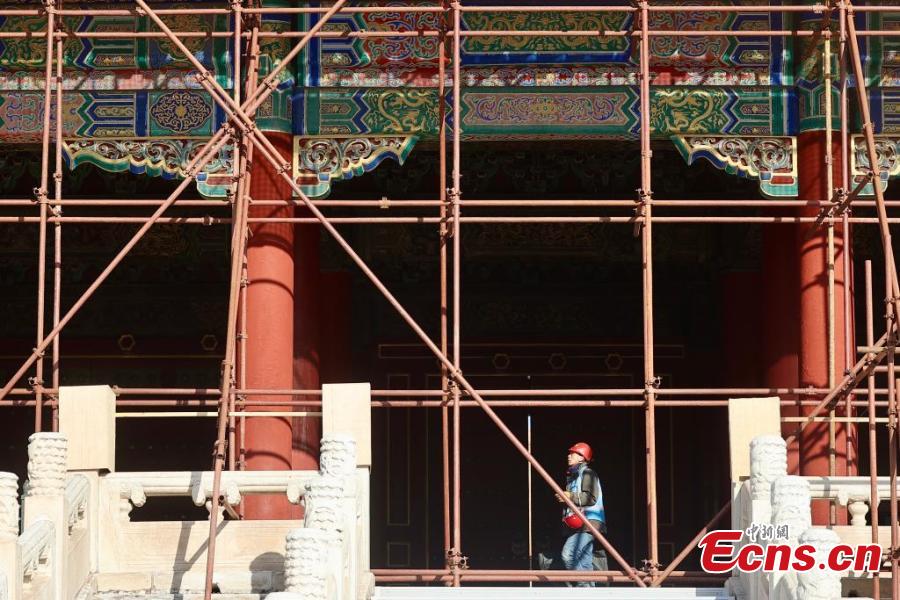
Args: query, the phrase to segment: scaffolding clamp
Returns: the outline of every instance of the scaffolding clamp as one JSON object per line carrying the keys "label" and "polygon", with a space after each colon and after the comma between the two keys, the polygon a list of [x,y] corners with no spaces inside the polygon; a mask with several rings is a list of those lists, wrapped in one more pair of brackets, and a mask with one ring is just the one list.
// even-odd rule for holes
{"label": "scaffolding clamp", "polygon": [[452,547],[447,553],[447,564],[451,571],[455,572],[456,571],[468,569],[468,557],[463,555],[460,551]]}
{"label": "scaffolding clamp", "polygon": [[643,559],[642,562],[643,567],[642,570],[650,576],[651,581],[656,579],[659,572],[660,563],[651,559]]}
{"label": "scaffolding clamp", "polygon": [[652,191],[639,188],[636,191],[638,195],[638,200],[635,207],[634,212],[635,221],[633,231],[633,237],[638,237],[640,234],[644,225],[643,220],[646,214],[645,208],[652,199]]}
{"label": "scaffolding clamp", "polygon": [[[225,440],[215,440],[213,447],[213,456],[214,460],[220,459],[225,460],[226,443]],[[221,502],[221,493],[219,499]]]}
{"label": "scaffolding clamp", "polygon": [[454,187],[449,187],[446,191],[447,200],[445,204],[452,210],[448,211],[446,222],[446,233],[447,237],[452,237],[456,234],[454,226],[453,214],[453,210],[459,210],[459,202],[461,195],[460,191]]}

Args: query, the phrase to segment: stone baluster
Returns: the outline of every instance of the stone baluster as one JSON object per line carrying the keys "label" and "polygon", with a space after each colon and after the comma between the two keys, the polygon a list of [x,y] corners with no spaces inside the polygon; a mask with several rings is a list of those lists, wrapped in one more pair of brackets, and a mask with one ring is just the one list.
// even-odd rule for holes
{"label": "stone baluster", "polygon": [[[787,474],[787,451],[785,442],[779,435],[759,435],[752,439],[750,445],[750,491],[749,524],[759,526],[771,524],[772,510],[771,495],[773,481]],[[740,585],[732,582],[731,586],[737,590],[742,590],[747,598],[764,599],[768,593],[769,587],[762,573],[740,573],[735,574],[740,580]]]}
{"label": "stone baluster", "polygon": [[20,568],[17,547],[19,532],[18,478],[14,473],[0,472],[0,599],[13,600],[20,600],[22,596],[22,583],[19,576]]}
{"label": "stone baluster", "polygon": [[[832,600],[836,598],[841,598],[841,580],[843,573],[826,569],[821,569],[817,566],[810,570],[797,573],[798,583],[797,600]],[[809,527],[799,537],[799,543],[812,545],[815,549],[814,555],[817,565],[824,563],[831,550],[841,542],[837,533],[829,529]]]}
{"label": "stone baluster", "polygon": [[789,542],[796,542],[800,534],[811,526],[811,499],[809,483],[803,477],[786,475],[776,479],[772,485],[772,512],[771,523],[776,526],[788,525],[788,536],[781,538]]}
{"label": "stone baluster", "polygon": [[269,594],[270,600],[336,600],[339,596],[341,584],[339,576],[333,569],[333,548],[339,544],[339,533],[335,530],[328,530],[306,527],[289,531],[286,540],[285,565],[285,591]]}
{"label": "stone baluster", "polygon": [[851,517],[850,522],[851,525],[857,527],[867,527],[867,521],[866,516],[869,512],[868,497],[857,496],[853,496],[849,498],[847,503],[848,511]]}
{"label": "stone baluster", "polygon": [[[772,484],[771,493],[772,509],[771,524],[775,526],[777,532],[779,527],[787,526],[786,535],[777,537],[777,542],[795,545],[799,536],[811,526],[811,499],[809,483],[803,477],[786,475],[776,479]],[[768,575],[768,595],[771,600],[784,600],[796,598],[798,584],[797,573],[793,571],[782,572],[776,571]]]}
{"label": "stone baluster", "polygon": [[357,524],[359,511],[357,504],[356,457],[356,443],[352,437],[341,434],[329,434],[322,437],[320,448],[320,478],[307,485],[304,501],[306,509],[304,526],[337,531],[339,535],[333,548],[340,565],[342,586],[341,597],[350,600],[357,595],[361,568],[358,549],[361,542]]}
{"label": "stone baluster", "polygon": [[345,587],[350,589],[352,574],[349,568],[349,556],[353,541],[348,528],[348,521],[346,513],[346,498],[348,478],[341,478],[327,475],[323,475],[307,485],[303,500],[305,509],[304,518],[304,531],[322,531],[329,535],[322,540],[323,550],[327,556],[328,567],[337,581],[342,582],[337,598],[350,599],[343,592]]}
{"label": "stone baluster", "polygon": [[66,564],[66,546],[68,534],[68,520],[65,502],[65,496],[67,465],[67,437],[62,433],[39,432],[29,436],[27,472],[28,478],[24,486],[24,497],[23,526],[27,527],[41,519],[49,520],[53,527],[54,541],[52,545],[51,574],[52,598],[66,598],[65,582]]}
{"label": "stone baluster", "polygon": [[65,492],[66,478],[67,440],[65,435],[58,433],[41,432],[33,434],[29,437],[27,470],[28,478],[24,487],[25,497],[49,497],[61,495]]}
{"label": "stone baluster", "polygon": [[770,501],[772,484],[777,479],[787,474],[787,450],[785,442],[780,436],[772,435],[762,435],[754,438],[751,442],[750,449],[751,497],[753,501],[753,522],[769,524],[770,520],[771,505]]}
{"label": "stone baluster", "polygon": [[18,478],[15,474],[6,472],[0,472],[0,538],[17,537],[19,533],[19,522],[20,518],[18,496]]}
{"label": "stone baluster", "polygon": [[320,473],[340,477],[351,477],[356,469],[356,442],[351,436],[337,434],[323,436],[320,446]]}

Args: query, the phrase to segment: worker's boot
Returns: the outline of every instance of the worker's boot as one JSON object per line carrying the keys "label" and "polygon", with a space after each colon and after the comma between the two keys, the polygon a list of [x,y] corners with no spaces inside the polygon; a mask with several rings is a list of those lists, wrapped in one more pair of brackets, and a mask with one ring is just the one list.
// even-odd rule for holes
{"label": "worker's boot", "polygon": [[552,570],[554,567],[554,559],[550,556],[548,556],[542,552],[537,555],[537,565],[540,570]]}

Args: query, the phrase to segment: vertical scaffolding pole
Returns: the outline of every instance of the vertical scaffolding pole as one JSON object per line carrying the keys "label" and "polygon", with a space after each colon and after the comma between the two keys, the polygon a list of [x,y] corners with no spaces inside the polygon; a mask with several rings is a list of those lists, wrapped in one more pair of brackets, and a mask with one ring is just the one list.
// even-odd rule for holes
{"label": "vertical scaffolding pole", "polygon": [[[55,102],[55,159],[54,182],[54,197],[55,203],[52,209],[54,216],[61,217],[62,209],[60,202],[62,198],[63,164],[62,156],[63,136],[63,77],[64,69],[63,38],[56,39]],[[54,224],[53,294],[52,320],[54,329],[59,323],[60,317],[61,301],[62,235],[62,221],[56,220]],[[58,391],[60,382],[60,336],[56,336],[52,342],[51,386]],[[58,431],[58,402],[53,405],[52,412],[52,431]]]}
{"label": "vertical scaffolding pole", "polygon": [[[826,168],[826,201],[834,202],[832,107],[831,23],[830,7],[824,12],[822,37],[824,42],[823,69],[823,77],[825,89],[825,155],[824,160]],[[834,216],[831,211],[827,220],[827,249],[826,258],[827,288],[827,353],[828,357],[827,372],[827,388],[833,388],[835,384],[836,358],[835,263],[835,221]],[[829,475],[833,477],[836,473],[836,406],[832,406],[829,412]],[[837,506],[833,500],[829,506],[829,518],[832,525],[837,522]],[[847,437],[849,438],[850,423],[846,423]],[[849,456],[845,455],[845,460],[849,461]]]}
{"label": "vertical scaffolding pole", "polygon": [[[450,231],[447,221],[447,169],[446,106],[447,18],[448,0],[443,0],[440,21],[440,34],[438,48],[438,105],[439,129],[438,134],[439,156],[439,196],[441,203],[439,210],[440,223],[439,227],[440,345],[441,353],[448,354],[448,251],[447,244]],[[452,545],[451,518],[449,414],[448,403],[450,399],[449,381],[447,368],[441,364],[441,385],[443,403],[441,407],[441,441],[443,505],[443,554],[447,568]]]}
{"label": "vertical scaffolding pole", "polygon": [[[38,346],[44,338],[46,275],[46,254],[48,211],[48,187],[50,132],[51,114],[53,98],[52,88],[53,68],[55,22],[56,13],[54,0],[47,0],[45,7],[47,17],[43,120],[40,185],[35,191],[36,198],[39,203],[40,217],[39,231],[37,309],[36,346]],[[37,432],[42,431],[44,357],[42,352],[36,363],[36,373],[34,381],[35,399],[36,397],[34,427]]]}
{"label": "vertical scaffolding pole", "polygon": [[245,195],[239,194],[236,200],[234,213],[235,217],[234,227],[239,234],[234,236],[236,244],[232,246],[225,357],[222,363],[221,393],[217,427],[217,437],[214,450],[214,480],[210,506],[209,535],[207,547],[206,579],[204,596],[205,600],[211,600],[217,530],[217,522],[220,500],[222,467],[225,460],[226,428],[228,421],[231,402],[234,373],[234,362],[236,343],[237,307],[239,288],[239,278],[246,240],[244,233],[246,228],[248,208]]}
{"label": "vertical scaffolding pole", "polygon": [[[240,355],[238,374],[241,388],[246,390],[246,370],[247,358],[246,354],[247,326],[248,266],[247,243],[244,243],[241,262],[240,299],[240,332],[238,336]],[[250,38],[248,45],[248,64],[246,81],[248,98],[254,97],[258,83],[259,25],[261,16],[253,13]],[[251,177],[251,166],[254,149],[253,145],[248,143],[245,137],[241,135],[242,163],[238,181],[238,197],[246,197],[248,214],[252,200],[249,196]],[[246,417],[242,415],[239,419],[238,460],[240,470],[244,470],[246,466],[245,449]],[[244,410],[243,395],[235,399],[235,407]],[[243,235],[248,236],[246,225],[243,229]],[[243,506],[242,502],[240,515],[243,519]],[[256,115],[254,110],[250,116]]]}
{"label": "vertical scaffolding pole", "polygon": [[659,566],[657,518],[656,463],[655,416],[655,391],[658,384],[655,374],[654,362],[652,240],[652,189],[650,123],[650,90],[649,5],[646,0],[640,0],[640,122],[641,188],[639,193],[640,213],[643,217],[643,225],[641,229],[642,243],[644,350],[645,436],[649,559],[647,567],[652,581],[655,577]]}
{"label": "vertical scaffolding pole", "polygon": [[892,589],[892,600],[900,600],[900,587],[898,587],[898,563],[896,553],[898,546],[898,519],[896,486],[897,482],[897,458],[896,454],[897,440],[897,385],[895,363],[897,337],[894,325],[897,317],[891,299],[892,280],[893,274],[886,261],[885,270],[885,286],[886,328],[889,334],[887,342],[888,348],[887,360],[888,392],[888,445],[890,489],[891,549],[889,554],[891,565]]}
{"label": "vertical scaffolding pole", "polygon": [[[461,372],[461,350],[460,346],[461,328],[461,231],[460,226],[461,164],[461,65],[461,4],[455,0],[452,4],[454,25],[453,34],[453,103],[452,118],[453,124],[452,177],[452,187],[450,195],[453,223],[452,227],[453,245],[453,325],[452,336],[453,358],[452,362],[456,372]],[[461,533],[460,424],[460,388],[454,380],[452,387],[453,405],[453,545],[451,565],[454,588],[460,585],[459,569],[461,565]]]}
{"label": "vertical scaffolding pole", "polygon": [[[231,4],[233,19],[233,39],[232,88],[234,101],[237,105],[241,105],[241,48],[242,12],[242,0],[232,0]],[[237,460],[236,441],[236,420],[233,414],[236,409],[237,395],[233,394],[229,397],[228,442],[228,470],[235,470]],[[244,322],[241,317],[245,314],[241,300],[242,294],[245,288],[243,284],[243,256],[241,256],[241,268],[238,275],[239,279],[238,301],[238,321],[236,337],[236,356],[240,357],[244,351],[243,336],[244,332],[243,327]],[[240,143],[234,142],[232,148],[233,172],[232,170],[233,185],[236,193],[241,184],[242,156],[242,149]],[[234,223],[238,223],[237,204],[237,192],[232,198],[232,212]],[[238,388],[242,387],[244,383],[235,369],[234,377]],[[243,231],[235,229],[233,235],[244,235]],[[244,365],[238,360],[241,370]]]}
{"label": "vertical scaffolding pole", "polygon": [[[839,16],[840,119],[841,159],[841,189],[844,196],[849,195],[849,128],[848,121],[849,117],[847,79],[847,51],[846,6],[843,0],[838,0]],[[853,301],[852,292],[853,288],[854,272],[851,256],[853,250],[849,218],[852,207],[846,206],[842,212],[843,265],[844,269],[844,359],[847,367],[853,364],[855,351]],[[848,425],[848,433],[846,437],[847,451],[847,475],[854,475],[853,462],[849,460],[855,438],[849,435],[850,429]],[[851,416],[853,412],[852,408],[853,396],[848,394],[846,398],[846,415]]]}
{"label": "vertical scaffolding pole", "polygon": [[[878,517],[879,498],[877,480],[877,443],[875,393],[875,381],[874,370],[867,376],[868,400],[868,435],[870,483],[871,540],[875,544],[879,543]],[[872,260],[865,260],[866,341],[870,348],[874,343],[874,329],[872,283]],[[873,576],[873,598],[880,599],[880,571],[874,571]]]}

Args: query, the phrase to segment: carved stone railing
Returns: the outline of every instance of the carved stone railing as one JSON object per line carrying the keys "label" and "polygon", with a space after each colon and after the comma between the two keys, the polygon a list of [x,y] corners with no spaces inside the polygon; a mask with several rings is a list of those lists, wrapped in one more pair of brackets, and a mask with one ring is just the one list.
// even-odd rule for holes
{"label": "carved stone railing", "polygon": [[90,484],[88,478],[83,475],[70,475],[66,484],[65,493],[66,523],[69,534],[77,523],[85,519],[90,497]]}
{"label": "carved stone railing", "polygon": [[[208,529],[207,520],[147,521],[131,518],[131,512],[157,497],[184,497],[198,506],[212,507],[212,472],[115,472],[115,396],[107,386],[60,389],[60,433],[38,433],[29,438],[27,477],[20,512],[18,479],[12,474],[0,473],[0,600],[72,600],[87,590],[99,593],[196,593],[204,590]],[[323,407],[332,417],[324,419],[319,471],[224,472],[221,491],[226,504],[236,508],[248,494],[284,495],[290,504],[302,505],[304,519],[249,521],[225,517],[217,527],[214,583],[222,593],[289,593],[328,600],[364,600],[371,596],[374,581],[369,570],[369,468],[371,464],[368,412],[370,400],[367,384],[348,384],[323,394]],[[356,438],[364,439],[363,453],[358,456]]]}
{"label": "carved stone railing", "polygon": [[[126,472],[109,474],[102,478],[103,491],[119,498],[123,515],[127,516],[134,507],[139,508],[145,505],[148,498],[157,497],[190,497],[196,506],[209,506],[213,491],[213,473],[209,471],[182,471],[178,472]],[[285,494],[290,503],[299,504],[308,482],[320,476],[316,471],[228,471],[222,473],[221,488],[226,503],[231,506],[237,506],[245,495],[260,494]]]}
{"label": "carved stone railing", "polygon": [[[731,527],[744,531],[764,531],[768,534],[756,541],[764,546],[769,543],[812,544],[822,556],[836,543],[867,543],[869,532],[865,519],[870,499],[870,480],[866,477],[787,476],[787,448],[781,436],[766,435],[753,438],[750,449],[750,477],[736,489]],[[866,576],[852,571],[836,572],[825,569],[814,569],[809,573],[783,572],[735,573],[727,585],[740,600],[762,598],[791,600],[801,598],[813,600],[840,597],[841,578]],[[849,509],[852,526],[814,527],[811,523],[811,502],[817,499],[829,499]],[[890,494],[889,478],[878,478],[878,497],[882,499]]]}
{"label": "carved stone railing", "polygon": [[[805,478],[809,481],[812,498],[817,499],[829,499],[835,501],[841,506],[846,506],[850,515],[850,525],[857,527],[867,527],[866,518],[872,504],[870,478],[864,476],[842,477],[812,476]],[[884,501],[890,497],[890,477],[876,477],[877,492],[876,503]],[[898,485],[897,492],[900,497],[900,485]]]}
{"label": "carved stone railing", "polygon": [[17,575],[25,584],[33,582],[42,574],[50,579],[55,579],[54,569],[57,565],[52,564],[55,558],[54,554],[55,528],[53,522],[48,519],[38,519],[23,531],[18,540],[19,570]]}
{"label": "carved stone railing", "polygon": [[0,577],[4,582],[2,588],[8,600],[49,599],[71,600],[88,581],[91,570],[88,524],[91,507],[91,487],[89,478],[82,474],[67,473],[67,438],[60,433],[37,433],[28,438],[28,478],[25,483],[21,516],[19,508],[17,476],[9,473],[0,473]]}
{"label": "carved stone railing", "polygon": [[304,528],[290,531],[286,537],[285,570],[285,591],[269,595],[271,600],[364,600],[372,595],[374,581],[368,569],[368,517],[367,470],[356,468],[356,443],[350,436],[335,435],[322,438],[320,477],[306,485]]}
{"label": "carved stone railing", "polygon": [[[223,592],[236,593],[303,588],[305,597],[315,598],[319,592],[307,592],[311,582],[323,581],[324,599],[351,600],[367,598],[372,585],[368,559],[368,468],[356,468],[355,441],[348,436],[333,435],[322,438],[319,471],[223,472],[221,485],[226,503],[236,506],[249,494],[284,494],[291,503],[304,505],[304,521],[245,521],[229,519],[222,521],[217,545],[215,582]],[[108,474],[100,478],[100,573],[114,575],[170,572],[143,584],[147,590],[189,593],[203,590],[207,528],[204,521],[165,521],[145,522],[132,520],[132,508],[144,506],[155,497],[189,497],[195,506],[212,507],[212,472],[130,472]],[[308,566],[324,551],[322,573]],[[275,551],[286,549],[280,562]]]}

